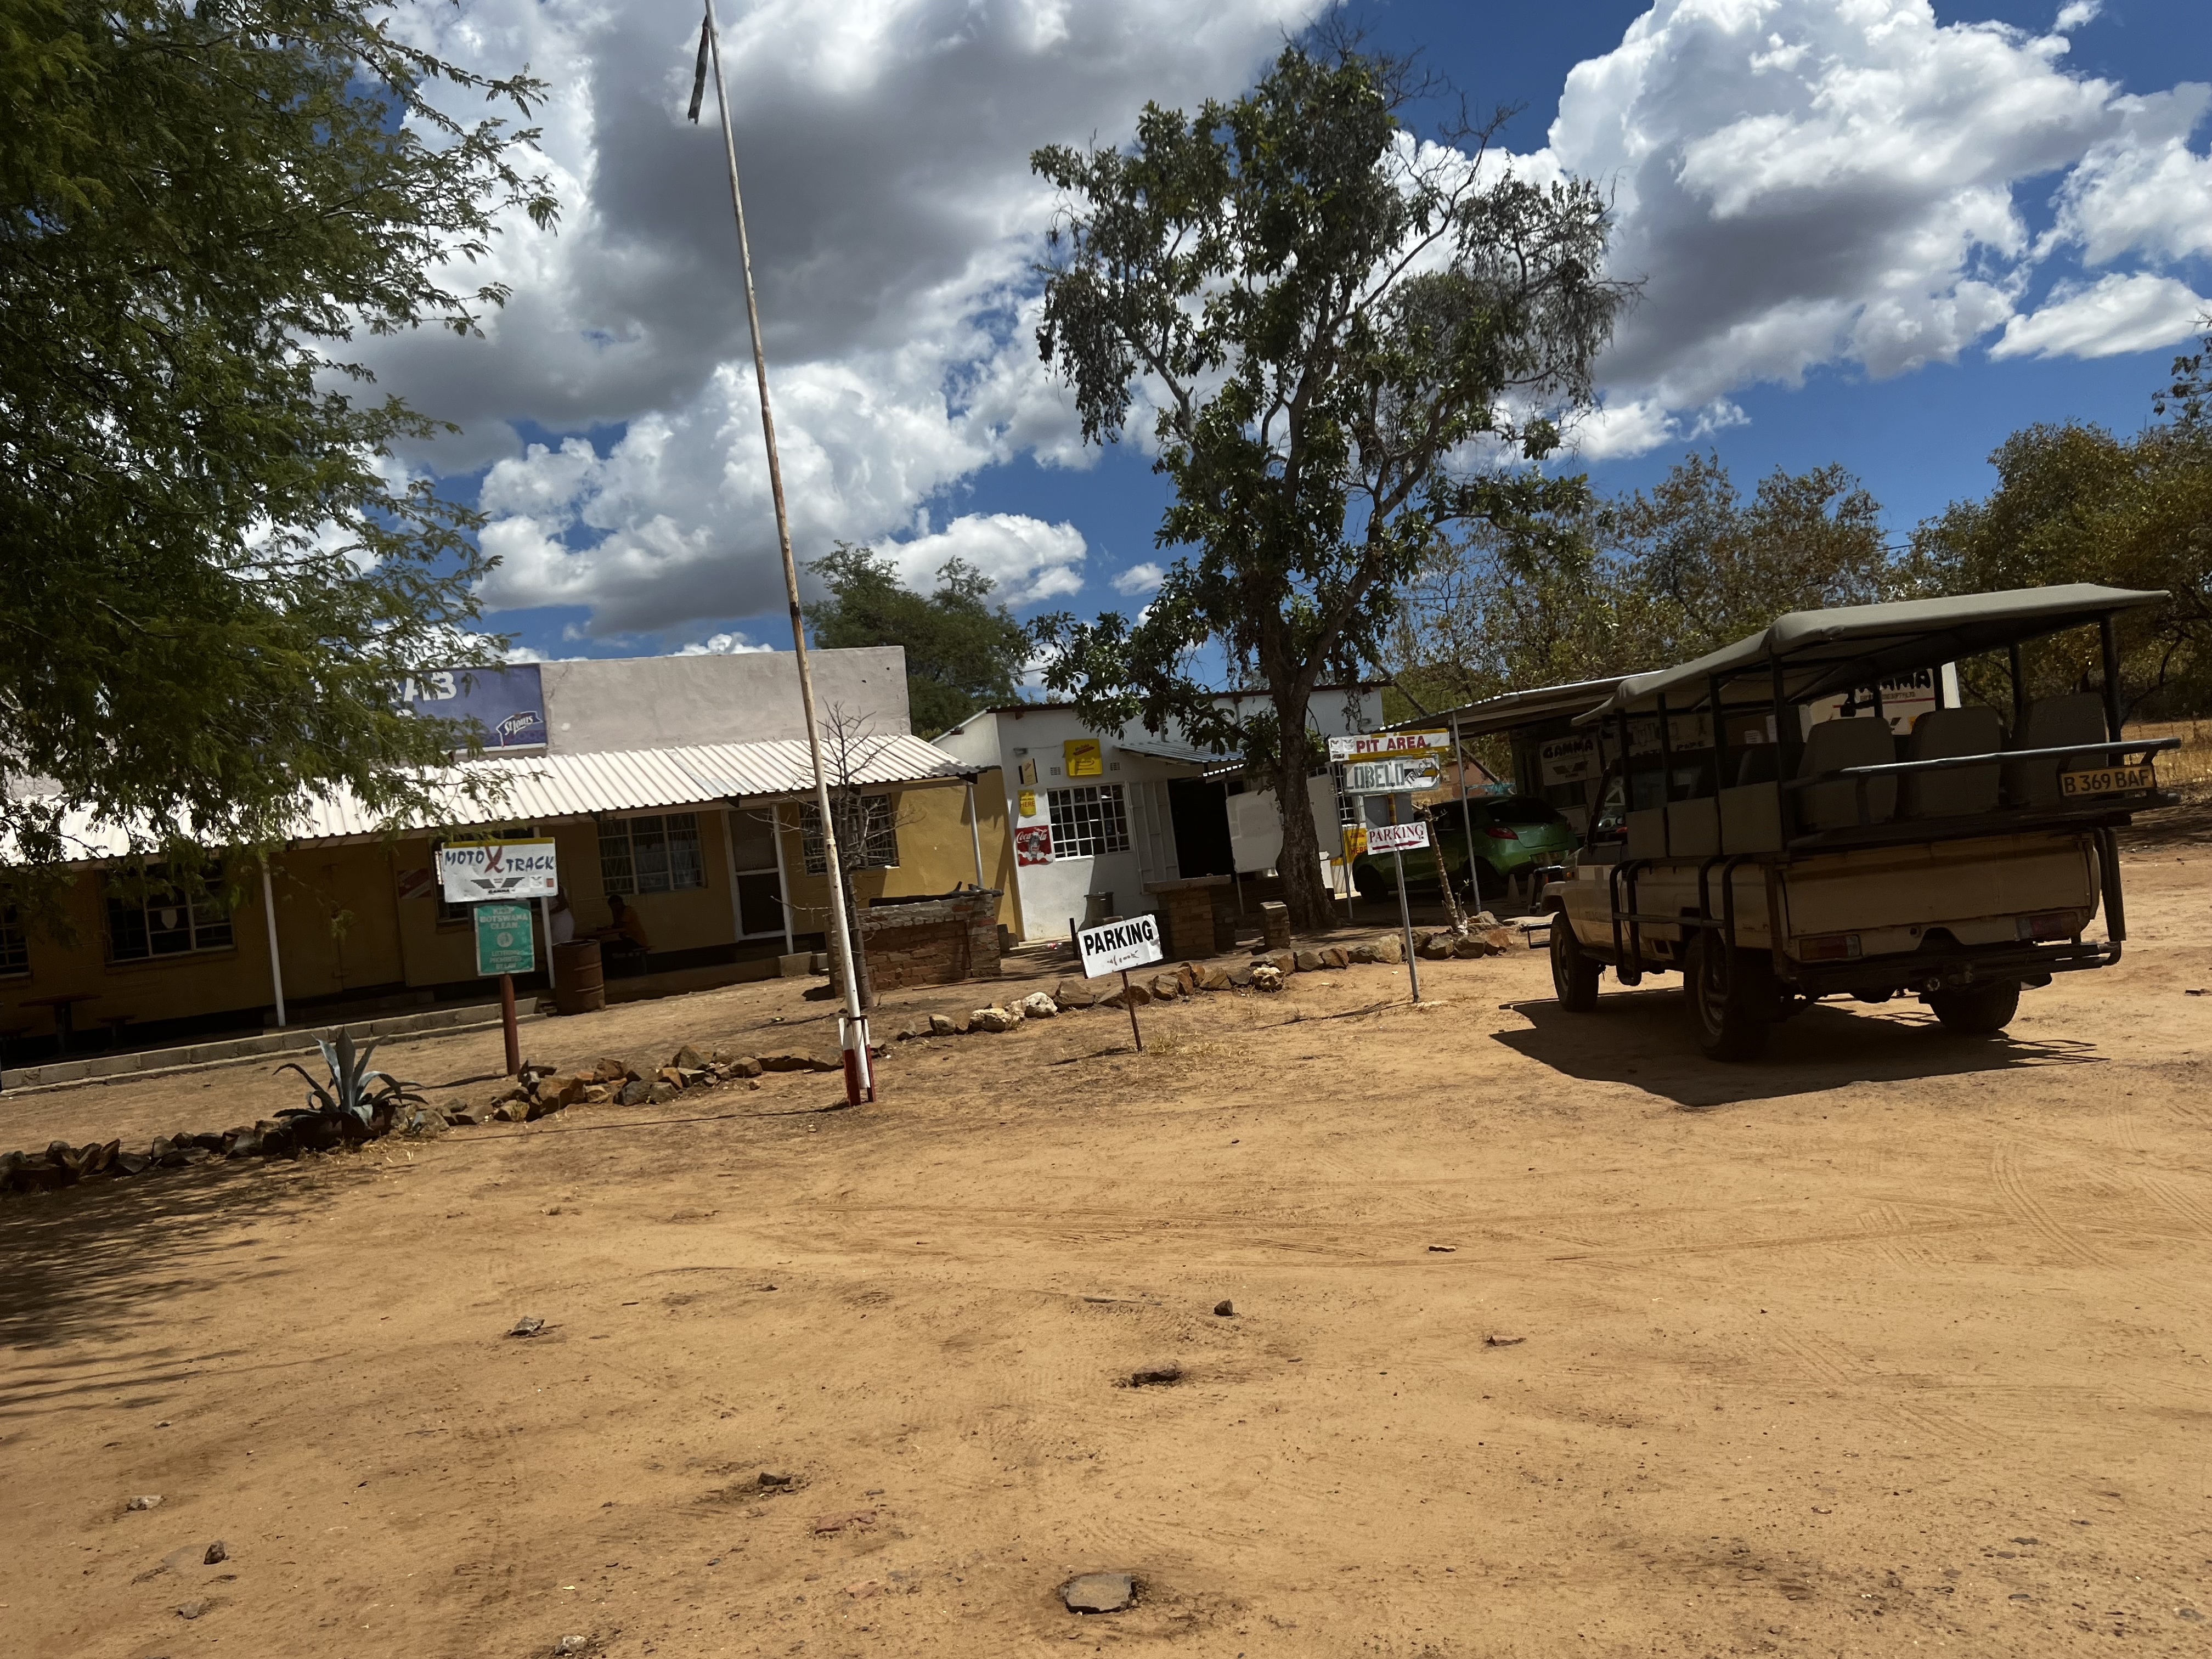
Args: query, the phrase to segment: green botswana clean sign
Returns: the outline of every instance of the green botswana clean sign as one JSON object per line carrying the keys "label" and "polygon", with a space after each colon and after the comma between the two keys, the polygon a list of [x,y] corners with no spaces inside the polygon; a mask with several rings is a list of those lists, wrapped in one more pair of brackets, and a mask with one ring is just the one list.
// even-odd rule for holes
{"label": "green botswana clean sign", "polygon": [[477,973],[484,976],[531,972],[534,966],[534,944],[532,914],[526,906],[485,902],[473,908]]}

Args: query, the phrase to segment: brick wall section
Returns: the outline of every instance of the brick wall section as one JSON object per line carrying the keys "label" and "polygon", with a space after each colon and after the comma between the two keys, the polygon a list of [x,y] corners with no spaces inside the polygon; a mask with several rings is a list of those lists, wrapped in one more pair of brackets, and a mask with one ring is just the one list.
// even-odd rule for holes
{"label": "brick wall section", "polygon": [[878,994],[906,988],[998,977],[1000,971],[997,921],[998,890],[986,890],[930,901],[872,907],[861,912],[860,921],[872,984]]}

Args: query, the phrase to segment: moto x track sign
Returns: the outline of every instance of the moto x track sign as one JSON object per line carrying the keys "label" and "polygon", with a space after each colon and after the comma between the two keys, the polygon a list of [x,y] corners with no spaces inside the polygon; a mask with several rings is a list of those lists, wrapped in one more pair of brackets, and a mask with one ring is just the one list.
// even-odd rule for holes
{"label": "moto x track sign", "polygon": [[468,904],[495,900],[522,900],[554,895],[559,890],[555,842],[550,838],[523,841],[495,841],[448,844],[439,850],[439,867],[445,897],[449,903]]}

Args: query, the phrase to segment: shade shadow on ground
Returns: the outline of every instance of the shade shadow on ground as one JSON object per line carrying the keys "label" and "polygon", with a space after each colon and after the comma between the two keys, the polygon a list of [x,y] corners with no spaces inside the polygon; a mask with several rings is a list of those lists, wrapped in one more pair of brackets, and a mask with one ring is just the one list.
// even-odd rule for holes
{"label": "shade shadow on ground", "polygon": [[1880,1015],[1832,1005],[1818,1005],[1778,1027],[1760,1059],[1738,1062],[1708,1060],[1697,1050],[1679,988],[1604,994],[1591,1014],[1570,1013],[1549,998],[1506,1004],[1503,1008],[1530,1022],[1527,1029],[1494,1031],[1493,1040],[1571,1078],[1631,1085],[1692,1110],[1820,1092],[1852,1083],[1900,1081],[2047,1066],[2105,1063],[2107,1057],[2094,1044],[2066,1040],[1966,1036],[1948,1031],[1925,1012]]}
{"label": "shade shadow on ground", "polygon": [[[79,1401],[103,1404],[161,1388],[207,1353],[199,1349],[120,1349],[143,1310],[221,1282],[238,1285],[278,1269],[260,1261],[278,1250],[284,1224],[312,1211],[330,1173],[348,1180],[355,1170],[321,1160],[317,1165],[231,1165],[155,1172],[127,1180],[105,1180],[0,1202],[0,1347],[10,1351],[0,1379],[0,1419],[69,1408]],[[65,1363],[48,1360],[47,1352],[72,1350],[76,1357]]]}

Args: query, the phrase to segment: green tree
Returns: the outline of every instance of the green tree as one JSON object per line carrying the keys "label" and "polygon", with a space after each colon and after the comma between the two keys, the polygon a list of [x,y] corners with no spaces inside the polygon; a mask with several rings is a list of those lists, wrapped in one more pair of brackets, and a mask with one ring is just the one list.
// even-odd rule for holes
{"label": "green tree", "polygon": [[991,605],[992,580],[961,559],[950,559],[940,568],[933,593],[919,594],[901,585],[893,562],[868,546],[837,542],[832,552],[806,567],[822,580],[830,597],[805,607],[816,645],[830,648],[899,645],[906,650],[911,726],[917,734],[933,738],[959,724],[981,708],[1012,702],[1030,647],[1027,633],[1003,605]]}
{"label": "green tree", "polygon": [[1747,504],[1717,455],[1690,453],[1658,484],[1611,505],[1601,516],[1601,534],[1632,576],[1642,600],[1646,637],[1638,641],[1650,667],[1694,657],[1748,635],[1788,611],[1870,603],[1896,596],[1900,580],[1875,499],[1846,468],[1832,464],[1796,475],[1778,467],[1761,480]]}
{"label": "green tree", "polygon": [[[1085,441],[1115,441],[1141,395],[1173,495],[1156,539],[1179,556],[1142,618],[1048,617],[1036,629],[1050,655],[1044,678],[1102,730],[1135,721],[1242,757],[1283,807],[1285,894],[1297,927],[1325,927],[1330,915],[1305,785],[1322,758],[1309,731],[1309,702],[1324,677],[1355,681],[1379,665],[1402,584],[1431,562],[1452,526],[1534,517],[1581,485],[1509,464],[1540,459],[1558,442],[1552,422],[1522,410],[1588,401],[1591,359],[1608,336],[1623,291],[1600,276],[1607,218],[1599,194],[1584,184],[1535,185],[1484,159],[1490,129],[1419,142],[1399,118],[1414,91],[1400,64],[1354,52],[1290,46],[1255,90],[1229,104],[1209,100],[1194,117],[1147,105],[1132,149],[1041,149],[1032,167],[1064,193],[1047,276],[1040,351],[1073,388]],[[1211,659],[1266,697],[1249,715],[1218,700],[1200,666]]]}
{"label": "green tree", "polygon": [[35,866],[63,857],[62,814],[83,809],[194,868],[182,845],[265,843],[306,798],[347,787],[374,809],[397,811],[424,804],[419,766],[445,758],[461,734],[400,712],[397,688],[416,672],[486,661],[473,589],[485,566],[467,533],[477,520],[393,462],[392,446],[437,425],[395,399],[356,397],[368,375],[345,354],[349,340],[432,324],[467,334],[504,289],[447,284],[487,251],[498,215],[518,207],[544,228],[555,214],[542,180],[517,171],[517,151],[535,136],[497,118],[458,119],[443,105],[466,96],[526,114],[540,90],[526,76],[488,81],[404,45],[367,0],[0,0],[0,771],[48,784],[10,791],[4,817],[11,861]]}
{"label": "green tree", "polygon": [[[2172,592],[2172,604],[2121,618],[2123,702],[2155,715],[2197,715],[2212,709],[2212,335],[2203,350],[2175,360],[2172,384],[2153,400],[2158,419],[2130,439],[2087,423],[2038,424],[2014,433],[1990,456],[1997,486],[1983,500],[1957,501],[1917,529],[1910,572],[1918,591],[1946,594],[2075,581]],[[2100,672],[2094,640],[2069,635],[2033,644],[2026,653],[2030,691],[2035,695],[2094,685]],[[1973,689],[1992,702],[2009,700],[2004,665],[1982,662],[1964,669]]]}

